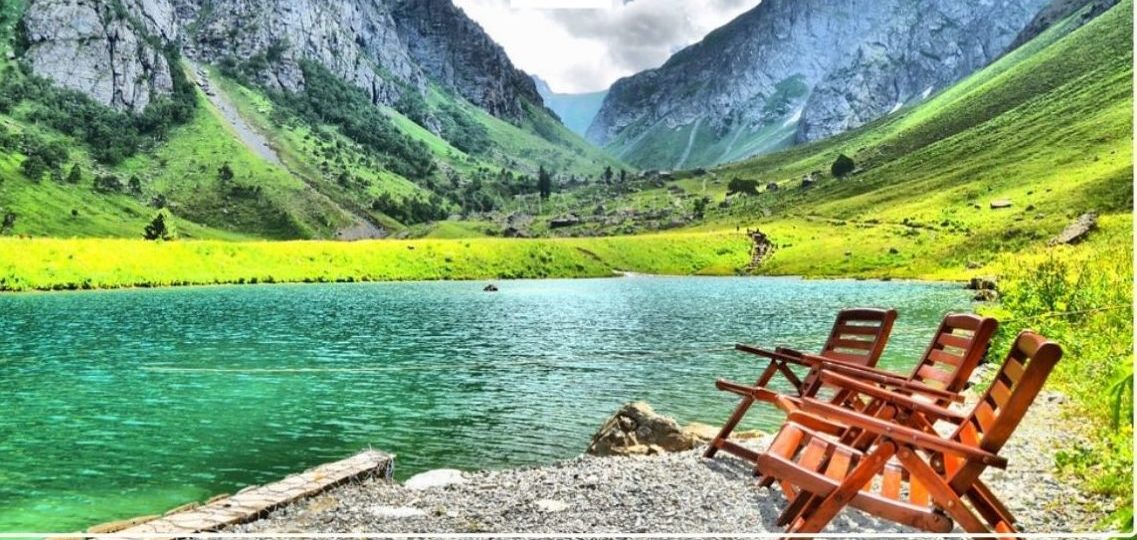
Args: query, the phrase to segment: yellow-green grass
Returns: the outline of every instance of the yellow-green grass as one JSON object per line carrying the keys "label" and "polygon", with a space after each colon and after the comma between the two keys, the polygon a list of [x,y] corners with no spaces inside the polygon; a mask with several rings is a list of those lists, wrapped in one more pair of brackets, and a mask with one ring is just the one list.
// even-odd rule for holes
{"label": "yellow-green grass", "polygon": [[726,274],[738,271],[748,263],[749,244],[741,234],[707,233],[573,239],[433,239],[368,241],[351,243],[327,241],[254,242],[197,241],[149,242],[140,240],[0,238],[0,289],[13,291],[253,283],[572,277],[606,277],[620,271],[667,274]]}

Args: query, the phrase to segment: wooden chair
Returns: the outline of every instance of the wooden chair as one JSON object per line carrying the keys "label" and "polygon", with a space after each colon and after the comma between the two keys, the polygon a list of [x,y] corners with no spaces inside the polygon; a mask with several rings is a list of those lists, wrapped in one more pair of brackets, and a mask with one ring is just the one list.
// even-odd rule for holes
{"label": "wooden chair", "polygon": [[[800,357],[801,364],[811,367],[800,395],[781,394],[760,386],[749,387],[723,381],[715,383],[720,389],[738,394],[756,401],[773,403],[788,414],[800,409],[803,397],[822,397],[831,404],[848,408],[887,419],[892,415],[894,409],[887,404],[844,388],[831,388],[828,396],[823,396],[825,384],[819,375],[824,371],[836,372],[889,387],[894,391],[943,407],[962,400],[958,393],[986,353],[991,339],[998,325],[996,319],[970,314],[948,314],[943,319],[920,360],[906,376],[867,366],[804,354]],[[873,436],[855,428],[839,429],[834,435],[847,444],[863,447],[873,440]],[[726,440],[721,446],[736,455],[757,464],[758,453]],[[761,466],[755,466],[755,475],[761,474]]]}
{"label": "wooden chair", "polygon": [[[765,358],[770,362],[754,384],[754,388],[765,388],[777,373],[787,380],[799,395],[812,386],[816,375],[812,369],[803,380],[790,368],[791,364],[813,367],[822,359],[832,360],[836,362],[872,367],[877,363],[883,351],[897,316],[897,311],[867,308],[845,309],[839,312],[828,337],[818,356],[809,355],[793,349],[778,347],[772,351],[753,345],[737,344],[735,349]],[[750,393],[740,393],[741,399],[737,407],[704,453],[704,457],[713,458],[720,449],[736,455],[752,462],[757,458],[757,454],[727,439],[758,398]],[[728,391],[733,387],[751,388],[720,380],[716,384],[720,389]],[[803,360],[808,356],[814,360]]]}
{"label": "wooden chair", "polygon": [[[802,400],[802,410],[792,413],[767,452],[758,458],[763,472],[780,481],[791,502],[778,520],[792,534],[820,533],[846,505],[895,522],[934,533],[949,533],[955,523],[970,534],[1015,535],[1013,515],[978,478],[987,467],[1005,468],[1007,461],[998,454],[1028,410],[1063,352],[1059,346],[1028,330],[1019,335],[991,385],[968,415],[963,415],[884,388],[835,373],[821,373],[824,382],[888,402],[901,412],[891,421],[810,398]],[[839,442],[824,432],[832,425],[842,425],[876,435],[870,449],[863,450]],[[926,415],[947,419],[958,426],[950,437],[904,425],[903,417]]]}

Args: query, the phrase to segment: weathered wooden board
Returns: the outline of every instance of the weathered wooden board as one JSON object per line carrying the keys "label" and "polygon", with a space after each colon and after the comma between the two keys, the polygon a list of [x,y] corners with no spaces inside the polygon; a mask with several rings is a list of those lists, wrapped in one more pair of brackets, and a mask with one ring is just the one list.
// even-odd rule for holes
{"label": "weathered wooden board", "polygon": [[129,538],[133,535],[146,535],[146,540],[155,540],[155,534],[161,535],[168,534],[171,540],[185,534],[213,532],[227,526],[252,521],[270,511],[297,500],[311,496],[348,481],[377,476],[389,477],[393,464],[393,456],[368,450],[344,460],[318,466],[303,473],[290,476],[274,483],[262,486],[251,486],[231,496],[218,499],[185,511],[170,513],[164,516],[114,532],[115,538]]}

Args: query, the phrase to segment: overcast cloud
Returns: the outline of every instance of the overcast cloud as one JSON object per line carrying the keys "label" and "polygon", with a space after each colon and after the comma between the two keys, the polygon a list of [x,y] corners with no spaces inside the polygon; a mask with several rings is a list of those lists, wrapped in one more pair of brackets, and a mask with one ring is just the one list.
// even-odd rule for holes
{"label": "overcast cloud", "polygon": [[[661,65],[673,53],[690,44],[698,41],[709,32],[758,4],[759,0],[618,0],[607,9],[559,8],[514,8],[510,0],[453,0],[503,47],[518,67],[547,81],[555,92],[586,92],[606,89],[618,78]],[[574,0],[564,0],[556,3],[572,6]]]}

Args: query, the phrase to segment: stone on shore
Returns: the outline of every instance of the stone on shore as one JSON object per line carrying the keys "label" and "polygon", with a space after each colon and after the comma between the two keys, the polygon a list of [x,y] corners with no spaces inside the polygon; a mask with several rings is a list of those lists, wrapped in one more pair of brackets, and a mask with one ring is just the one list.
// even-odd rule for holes
{"label": "stone on shore", "polygon": [[408,479],[404,483],[404,487],[413,490],[422,490],[445,487],[450,485],[463,483],[464,479],[461,471],[450,469],[437,469],[417,474]]}
{"label": "stone on shore", "polygon": [[675,420],[658,414],[645,401],[625,404],[617,413],[607,420],[593,437],[587,453],[592,455],[603,456],[649,455],[667,452],[678,452],[692,449],[700,442],[699,438],[690,433],[685,433]]}

